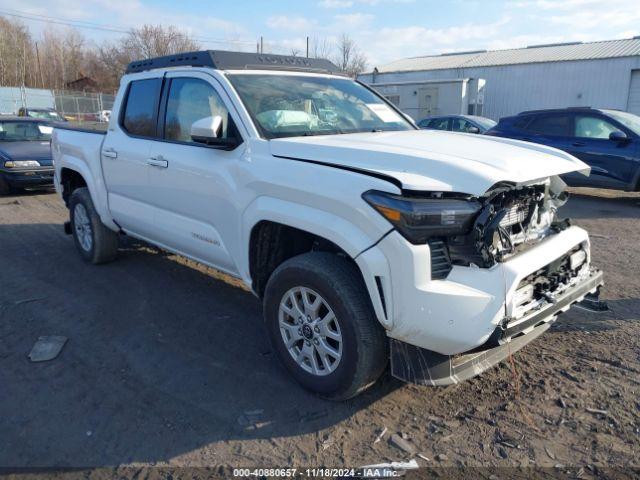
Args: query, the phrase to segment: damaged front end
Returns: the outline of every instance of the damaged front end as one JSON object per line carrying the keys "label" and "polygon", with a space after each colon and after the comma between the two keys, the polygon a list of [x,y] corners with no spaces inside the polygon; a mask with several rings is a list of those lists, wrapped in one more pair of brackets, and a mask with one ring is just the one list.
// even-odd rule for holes
{"label": "damaged front end", "polygon": [[[477,347],[455,355],[448,355],[410,344],[408,339],[390,338],[392,374],[399,379],[425,385],[447,385],[473,377],[501,361],[545,332],[558,315],[589,296],[596,299],[603,280],[602,272],[591,266],[588,236],[584,230],[572,226],[569,220],[557,220],[557,211],[567,200],[564,182],[557,176],[546,181],[528,185],[496,185],[481,197],[465,199],[476,208],[471,218],[465,218],[459,231],[449,235],[435,235],[425,239],[430,248],[431,279],[447,282],[432,288],[437,292],[450,291],[447,280],[462,287],[471,286],[484,294],[498,289],[483,289],[477,278],[492,279],[490,284],[504,283],[503,304],[486,313],[488,333],[478,337]],[[449,324],[453,325],[460,319],[452,318]]]}
{"label": "damaged front end", "polygon": [[556,221],[556,212],[567,200],[564,182],[558,177],[552,177],[549,181],[543,184],[516,187],[508,185],[497,185],[488,192],[480,200],[482,206],[474,221],[472,230],[466,235],[447,238],[448,255],[452,265],[468,266],[473,265],[483,268],[488,268],[537,243],[548,235],[562,231],[570,225],[569,220]]}

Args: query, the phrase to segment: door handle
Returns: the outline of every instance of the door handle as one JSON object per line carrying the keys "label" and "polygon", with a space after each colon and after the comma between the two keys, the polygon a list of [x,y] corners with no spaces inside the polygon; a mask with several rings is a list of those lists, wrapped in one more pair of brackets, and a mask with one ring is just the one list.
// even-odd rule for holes
{"label": "door handle", "polygon": [[168,168],[168,161],[164,159],[161,155],[156,156],[158,157],[152,157],[148,159],[147,158],[147,163],[152,166],[163,168]]}
{"label": "door handle", "polygon": [[102,151],[102,155],[105,157],[110,158],[114,158],[114,160],[118,156],[116,151],[112,149],[106,149]]}

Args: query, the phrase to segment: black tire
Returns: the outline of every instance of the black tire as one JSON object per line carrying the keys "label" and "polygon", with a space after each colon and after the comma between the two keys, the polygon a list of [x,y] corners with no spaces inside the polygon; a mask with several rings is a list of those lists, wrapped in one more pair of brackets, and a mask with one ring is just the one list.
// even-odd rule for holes
{"label": "black tire", "polygon": [[[118,234],[103,225],[93,203],[91,197],[87,188],[80,188],[73,191],[70,198],[69,204],[72,235],[76,246],[83,259],[88,263],[97,264],[105,263],[113,260],[117,256],[118,240]],[[83,244],[80,238],[81,235],[76,227],[76,215],[80,215],[81,210],[77,208],[78,204],[82,206],[88,218],[89,235],[91,239],[90,244]]]}
{"label": "black tire", "polygon": [[0,195],[6,195],[10,193],[11,193],[11,188],[10,186],[6,180],[1,174],[0,177]]}
{"label": "black tire", "polygon": [[[266,288],[264,300],[264,315],[272,344],[280,359],[291,374],[303,387],[331,400],[344,400],[354,397],[374,383],[380,376],[388,363],[388,342],[383,328],[377,320],[366,288],[358,268],[352,261],[332,253],[312,252],[293,257],[281,264],[270,277]],[[294,360],[286,345],[280,330],[279,321],[280,302],[291,289],[298,287],[308,288],[319,294],[335,313],[342,335],[342,357],[332,372],[321,376],[308,372]]]}

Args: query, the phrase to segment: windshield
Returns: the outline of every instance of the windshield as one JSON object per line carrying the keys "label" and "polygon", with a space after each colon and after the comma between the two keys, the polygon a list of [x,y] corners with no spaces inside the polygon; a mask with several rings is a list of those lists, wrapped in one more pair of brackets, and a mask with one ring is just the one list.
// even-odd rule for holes
{"label": "windshield", "polygon": [[31,121],[0,121],[0,142],[17,141],[50,141],[53,129],[51,126],[43,123]]}
{"label": "windshield", "polygon": [[29,116],[33,118],[43,119],[48,120],[54,120],[58,121],[63,119],[58,113],[54,111],[44,110],[29,110]]}
{"label": "windshield", "polygon": [[638,135],[640,135],[640,117],[636,115],[630,113],[619,111],[615,111],[607,110],[606,113],[614,119]]}
{"label": "windshield", "polygon": [[268,139],[274,138],[313,135],[326,135],[348,133],[413,129],[412,125],[374,93],[363,86],[349,79],[327,77],[279,74],[243,74],[229,74],[229,80],[235,88],[261,134]]}

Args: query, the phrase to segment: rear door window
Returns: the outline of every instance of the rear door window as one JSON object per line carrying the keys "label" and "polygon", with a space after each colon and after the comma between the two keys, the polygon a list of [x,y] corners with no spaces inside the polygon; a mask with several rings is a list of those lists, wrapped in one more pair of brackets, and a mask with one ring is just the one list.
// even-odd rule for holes
{"label": "rear door window", "polygon": [[161,84],[161,79],[156,78],[142,80],[132,81],[129,87],[123,119],[122,126],[131,135],[143,137],[155,137],[156,133],[157,115]]}
{"label": "rear door window", "polygon": [[572,123],[570,115],[561,114],[559,115],[547,115],[534,118],[528,125],[526,129],[528,131],[535,134],[550,136],[570,136],[572,133],[571,129]]}

